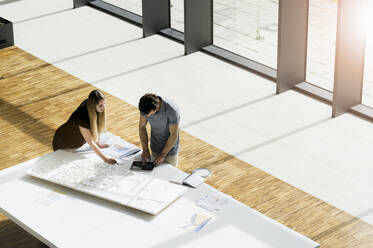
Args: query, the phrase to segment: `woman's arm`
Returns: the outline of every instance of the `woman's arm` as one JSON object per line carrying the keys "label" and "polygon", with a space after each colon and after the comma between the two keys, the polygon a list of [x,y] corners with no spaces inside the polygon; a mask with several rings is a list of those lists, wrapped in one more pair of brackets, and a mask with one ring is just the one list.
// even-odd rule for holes
{"label": "woman's arm", "polygon": [[100,138],[101,133],[100,135],[99,133],[98,137],[98,141],[96,142],[95,142],[100,149],[106,148],[110,146],[109,144],[103,144],[99,142]]}
{"label": "woman's arm", "polygon": [[116,162],[115,160],[111,158],[107,158],[101,151],[96,143],[97,142],[94,142],[93,138],[89,129],[79,126],[79,129],[82,135],[85,140],[90,146],[95,153],[105,162],[111,164],[117,163]]}

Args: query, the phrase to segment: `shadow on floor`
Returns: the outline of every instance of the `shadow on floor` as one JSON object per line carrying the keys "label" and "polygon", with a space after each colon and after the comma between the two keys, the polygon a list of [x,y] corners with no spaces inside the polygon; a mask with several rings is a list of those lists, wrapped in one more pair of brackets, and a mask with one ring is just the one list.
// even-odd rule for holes
{"label": "shadow on floor", "polygon": [[0,7],[2,5],[4,5],[16,2],[20,1],[22,0],[4,0],[6,1],[1,1],[0,3]]}
{"label": "shadow on floor", "polygon": [[72,7],[71,5],[71,8],[60,10],[49,13],[42,15],[26,19],[15,22],[12,23],[17,24],[30,21],[41,18],[45,17],[50,16],[64,12],[72,10],[73,5]]}
{"label": "shadow on floor", "polygon": [[5,220],[0,222],[0,247],[3,248],[47,248],[49,247],[31,235],[20,227],[10,220]]}
{"label": "shadow on floor", "polygon": [[50,127],[27,113],[21,110],[17,107],[10,103],[0,98],[0,111],[1,113],[0,118],[21,131],[25,134],[32,138],[36,141],[47,146],[51,146],[52,138],[53,134],[55,130]]}
{"label": "shadow on floor", "polygon": [[[373,209],[370,209],[357,215],[356,217],[352,216],[351,217],[351,218],[343,222],[338,225],[332,227],[320,233],[313,237],[310,237],[314,240],[320,240],[326,237],[328,237],[332,234],[344,228],[353,224],[364,223],[366,223],[366,225],[372,225],[361,219],[372,214],[373,214]],[[361,231],[364,232],[363,228]]]}
{"label": "shadow on floor", "polygon": [[317,121],[293,130],[289,132],[283,134],[276,137],[271,138],[271,139],[253,146],[237,152],[238,153],[232,154],[236,157],[260,148],[270,144],[273,143],[277,142],[288,137],[315,127],[328,121],[331,120],[332,117],[328,117]]}
{"label": "shadow on floor", "polygon": [[223,115],[229,113],[246,107],[260,102],[268,99],[277,95],[273,94],[270,94],[259,98],[249,102],[236,106],[232,108],[227,109],[223,111],[210,116],[205,117],[199,120],[194,121],[186,124],[180,127],[180,128],[184,129],[194,125],[196,125],[201,123],[212,119]]}
{"label": "shadow on floor", "polygon": [[[30,104],[32,104],[37,103],[42,101],[51,99],[55,97],[59,97],[65,94],[68,94],[72,92],[91,87],[91,85],[87,83],[73,88],[60,91],[54,94],[51,94],[45,97],[37,99],[38,100],[29,101],[25,101],[25,103],[15,106],[13,106],[19,108]],[[88,95],[90,91],[87,91],[87,98],[88,96]],[[66,121],[68,117],[69,116],[66,116]],[[84,99],[80,100],[83,101]],[[78,106],[77,104],[76,108]],[[1,102],[0,104],[1,107]],[[1,101],[1,97],[0,100]]]}
{"label": "shadow on floor", "polygon": [[91,82],[89,82],[93,85],[115,78],[122,76],[140,71],[155,66],[170,62],[171,61],[176,60],[180,58],[184,57],[184,55],[178,55],[173,57],[158,61],[157,62],[142,66],[134,69],[116,74],[108,77],[102,78],[98,80]]}
{"label": "shadow on floor", "polygon": [[[326,118],[322,119],[309,124],[278,136],[263,142],[259,143],[254,146],[244,149],[233,154],[228,154],[228,152],[225,156],[215,160],[204,163],[201,160],[201,165],[199,166],[209,168],[210,166],[219,164],[224,163],[230,160],[238,157],[244,154],[260,148],[283,139],[290,136],[314,127],[318,125],[322,124],[330,120],[331,116]],[[188,126],[193,125],[198,123],[191,123],[193,124],[188,124]]]}

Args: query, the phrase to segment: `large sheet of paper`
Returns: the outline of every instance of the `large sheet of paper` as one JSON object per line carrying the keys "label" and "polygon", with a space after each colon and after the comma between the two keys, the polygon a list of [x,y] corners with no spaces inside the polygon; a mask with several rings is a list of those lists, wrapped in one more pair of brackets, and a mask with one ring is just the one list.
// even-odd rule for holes
{"label": "large sheet of paper", "polygon": [[144,174],[131,171],[125,165],[109,165],[97,159],[89,158],[65,151],[58,150],[39,159],[32,168],[26,171],[27,174],[61,185],[105,199],[155,215],[157,214],[183,194],[185,188],[179,185],[173,184]]}

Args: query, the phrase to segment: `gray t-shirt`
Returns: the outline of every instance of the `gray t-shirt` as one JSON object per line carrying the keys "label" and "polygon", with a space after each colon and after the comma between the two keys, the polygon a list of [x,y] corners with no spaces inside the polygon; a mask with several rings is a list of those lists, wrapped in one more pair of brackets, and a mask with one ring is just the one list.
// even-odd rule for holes
{"label": "gray t-shirt", "polygon": [[[170,135],[169,129],[169,125],[179,124],[180,120],[180,116],[179,109],[175,103],[168,99],[162,98],[161,97],[162,101],[161,106],[159,111],[149,117],[145,116],[149,122],[151,126],[151,131],[150,146],[152,151],[158,154],[161,153]],[[167,155],[177,155],[179,148],[179,132],[178,136],[174,146],[172,148]]]}

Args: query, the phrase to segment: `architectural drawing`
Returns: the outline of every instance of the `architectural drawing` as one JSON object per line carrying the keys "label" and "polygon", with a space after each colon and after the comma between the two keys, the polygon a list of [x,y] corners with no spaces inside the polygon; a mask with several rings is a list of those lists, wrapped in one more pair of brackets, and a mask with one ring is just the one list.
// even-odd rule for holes
{"label": "architectural drawing", "polygon": [[126,165],[110,165],[96,159],[64,151],[58,150],[39,159],[31,169],[27,171],[28,174],[54,183],[96,196],[155,215],[174,201],[185,191],[184,187],[177,185],[140,173],[130,171]]}

